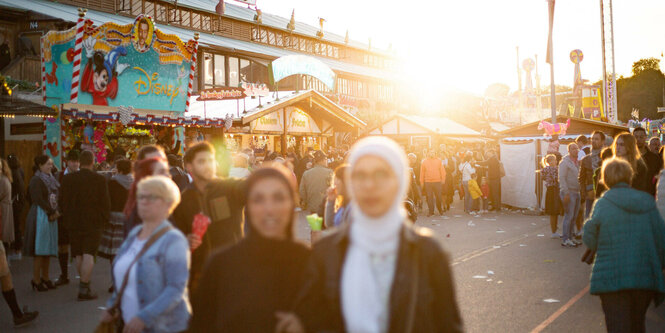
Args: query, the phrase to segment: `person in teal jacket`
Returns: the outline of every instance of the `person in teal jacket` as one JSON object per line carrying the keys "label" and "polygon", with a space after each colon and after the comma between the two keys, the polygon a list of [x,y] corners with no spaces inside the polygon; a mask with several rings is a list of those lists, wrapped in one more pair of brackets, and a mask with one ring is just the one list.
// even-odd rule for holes
{"label": "person in teal jacket", "polygon": [[663,275],[665,264],[665,223],[656,207],[654,199],[650,194],[630,188],[633,171],[629,163],[621,158],[613,158],[604,162],[602,168],[602,181],[609,189],[595,203],[590,216],[584,226],[583,242],[591,250],[596,251],[596,256],[592,271],[590,285],[590,294],[600,296],[604,313],[608,332],[645,332],[645,312],[653,299],[657,307],[665,297],[665,281]]}

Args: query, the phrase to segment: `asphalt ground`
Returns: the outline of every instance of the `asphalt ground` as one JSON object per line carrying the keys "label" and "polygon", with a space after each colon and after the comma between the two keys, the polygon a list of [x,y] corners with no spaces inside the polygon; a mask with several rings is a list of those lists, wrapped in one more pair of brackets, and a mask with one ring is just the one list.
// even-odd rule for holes
{"label": "asphalt ground", "polygon": [[[475,217],[462,213],[461,202],[456,201],[452,209],[442,217],[419,217],[416,225],[430,229],[451,257],[458,303],[467,332],[605,332],[604,318],[599,298],[588,293],[590,266],[579,261],[584,248],[562,248],[559,240],[550,239],[549,221],[546,216],[533,216],[514,211],[490,213]],[[39,293],[30,289],[32,262],[30,258],[10,262],[19,303],[41,312],[37,321],[23,328],[14,329],[8,307],[0,304],[0,332],[91,332],[96,324],[108,295],[107,290],[110,285],[110,266],[107,260],[100,258],[93,272],[92,289],[101,296],[97,301],[80,302],[76,300],[78,282],[74,266],[70,265],[70,284],[49,292]],[[647,314],[647,332],[665,332],[665,305],[655,309],[652,305]],[[309,241],[309,230],[301,212],[297,227],[297,236],[304,240]],[[54,258],[51,262],[51,278],[55,279],[60,271]]]}

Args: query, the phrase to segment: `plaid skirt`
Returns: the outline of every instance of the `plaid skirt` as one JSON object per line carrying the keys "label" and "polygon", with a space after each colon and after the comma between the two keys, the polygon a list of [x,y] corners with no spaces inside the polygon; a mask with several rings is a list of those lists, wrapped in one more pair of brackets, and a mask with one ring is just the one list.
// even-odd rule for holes
{"label": "plaid skirt", "polygon": [[109,259],[116,255],[117,252],[124,240],[124,231],[125,215],[120,212],[111,212],[109,222],[103,230],[100,245],[98,251],[99,256]]}

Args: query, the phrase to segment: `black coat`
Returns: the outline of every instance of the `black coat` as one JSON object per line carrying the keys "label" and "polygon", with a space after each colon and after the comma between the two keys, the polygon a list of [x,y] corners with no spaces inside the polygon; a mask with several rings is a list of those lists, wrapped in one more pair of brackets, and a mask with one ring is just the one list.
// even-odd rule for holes
{"label": "black coat", "polygon": [[476,164],[483,167],[487,169],[487,174],[488,180],[496,180],[501,178],[500,169],[500,163],[499,159],[495,156],[494,156],[489,159],[485,161],[476,162]]}
{"label": "black coat", "polygon": [[647,169],[646,177],[648,184],[648,193],[655,195],[656,191],[656,183],[654,179],[659,173],[663,166],[663,160],[661,156],[652,152],[647,150],[647,152],[641,156],[646,165]]}
{"label": "black coat", "polygon": [[110,211],[115,212],[123,212],[128,196],[129,190],[122,185],[117,181],[115,179],[111,179],[108,183],[108,187],[110,202]]}
{"label": "black coat", "polygon": [[[211,223],[203,237],[202,243],[192,254],[192,261],[190,271],[190,287],[196,286],[198,278],[208,257],[214,250],[235,244],[243,237],[242,220],[246,197],[246,180],[234,179],[219,179],[211,182],[206,189],[205,195],[201,195],[193,183],[181,194],[181,202],[176,208],[172,217],[175,225],[183,234],[188,235],[192,233],[192,223],[195,215],[202,212],[211,218]],[[201,207],[202,201],[206,207]]]}
{"label": "black coat", "polygon": [[68,230],[87,231],[101,231],[110,218],[110,202],[107,184],[105,177],[94,172],[88,169],[83,168],[77,172],[65,175],[62,182],[59,194],[59,205],[62,212],[63,219]]}
{"label": "black coat", "polygon": [[[402,229],[394,279],[390,295],[390,313],[388,333],[407,332],[407,325],[412,283],[416,277],[418,282],[415,294],[415,315],[411,332],[463,332],[462,322],[457,306],[448,255],[443,251],[435,239],[425,235],[406,223]],[[299,296],[296,312],[303,322],[306,332],[345,332],[345,327],[340,297],[342,269],[349,243],[349,227],[347,226],[333,234],[318,241],[314,247],[305,277],[305,282]]]}
{"label": "black coat", "polygon": [[301,285],[304,272],[309,256],[309,250],[304,246],[292,241],[279,241],[264,239],[255,232],[236,245],[211,256],[192,299],[193,316],[190,332],[275,332],[277,311],[292,312],[294,299]]}

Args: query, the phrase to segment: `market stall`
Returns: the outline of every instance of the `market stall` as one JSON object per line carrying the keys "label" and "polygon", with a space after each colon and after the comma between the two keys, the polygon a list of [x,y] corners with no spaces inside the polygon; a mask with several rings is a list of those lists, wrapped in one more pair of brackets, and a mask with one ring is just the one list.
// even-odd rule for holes
{"label": "market stall", "polygon": [[66,31],[52,31],[41,37],[43,98],[45,104],[57,110],[58,116],[45,119],[44,151],[60,166],[62,153],[74,148],[92,151],[96,155],[98,164],[105,161],[110,154],[132,155],[140,145],[148,143],[160,143],[172,152],[182,154],[188,137],[200,137],[206,128],[229,126],[225,119],[192,117],[187,116],[195,71],[198,34],[194,34],[194,39],[185,42],[175,35],[166,34],[156,28],[151,17],[140,14],[132,24],[119,25],[110,21],[95,27],[91,20],[85,20],[85,11],[80,11],[76,26]]}
{"label": "market stall", "polygon": [[335,146],[341,137],[357,137],[360,131],[365,128],[365,123],[315,90],[308,90],[302,92],[289,94],[270,101],[264,105],[248,110],[238,119],[239,126],[230,129],[228,135],[240,140],[242,146],[262,150],[285,152],[290,148],[296,151],[305,152],[307,148],[318,149],[325,149],[329,146]]}
{"label": "market stall", "polygon": [[441,117],[432,117],[409,115],[397,114],[383,123],[368,132],[369,135],[381,135],[390,137],[399,143],[405,146],[415,146],[419,151],[423,148],[435,147],[443,143],[455,143],[459,144],[472,143],[481,143],[494,140],[482,137],[480,133],[447,118]]}

